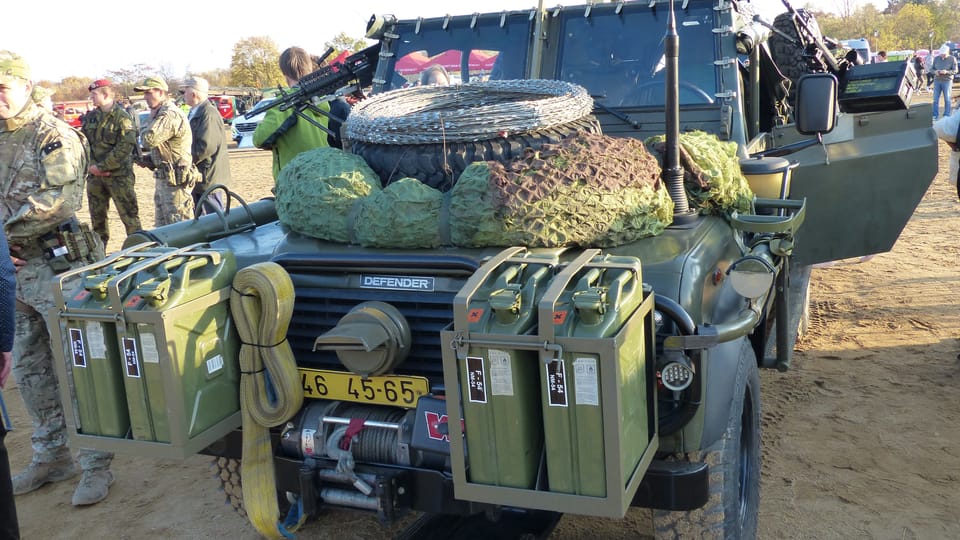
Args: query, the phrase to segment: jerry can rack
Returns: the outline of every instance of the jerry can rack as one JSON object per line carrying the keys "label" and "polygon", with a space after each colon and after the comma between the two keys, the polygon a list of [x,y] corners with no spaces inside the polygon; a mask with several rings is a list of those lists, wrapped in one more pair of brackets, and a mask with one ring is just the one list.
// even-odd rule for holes
{"label": "jerry can rack", "polygon": [[[82,447],[162,458],[182,458],[193,455],[240,426],[239,397],[238,338],[229,316],[229,292],[236,264],[231,254],[209,249],[204,243],[175,248],[145,242],[122,250],[98,262],[57,275],[53,289],[56,305],[49,314],[52,342],[62,344],[54,349],[55,363],[70,439]],[[119,371],[123,385],[95,386],[83,387],[84,370],[95,360],[103,360],[110,372]],[[92,411],[97,410],[105,402],[111,430],[89,429]],[[94,358],[94,345],[89,338],[91,329],[96,329],[101,359]]]}

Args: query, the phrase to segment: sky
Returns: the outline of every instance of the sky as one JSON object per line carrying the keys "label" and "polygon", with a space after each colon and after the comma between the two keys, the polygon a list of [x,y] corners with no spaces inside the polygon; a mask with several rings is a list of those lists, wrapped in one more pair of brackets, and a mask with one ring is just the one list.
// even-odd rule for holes
{"label": "sky", "polygon": [[[0,47],[20,54],[30,63],[35,80],[59,81],[66,76],[97,78],[106,76],[107,72],[130,68],[137,64],[145,64],[176,76],[229,67],[233,46],[242,39],[257,36],[267,36],[273,39],[280,51],[290,46],[299,46],[314,54],[322,54],[325,43],[341,32],[356,38],[362,37],[366,23],[372,14],[391,14],[401,18],[431,17],[472,13],[480,7],[485,12],[534,8],[538,0],[356,0],[313,2],[282,0],[255,2],[248,0],[230,0],[223,2],[168,0],[161,2],[91,3],[74,0],[48,0],[39,5],[13,0],[4,5],[3,21],[38,21],[34,24],[7,22],[0,36]],[[754,0],[762,11],[774,14],[783,11],[780,0]],[[544,0],[546,6],[582,4],[587,0]],[[829,0],[792,0],[796,9],[810,1],[828,8],[833,2]],[[860,0],[884,4],[886,0]]]}

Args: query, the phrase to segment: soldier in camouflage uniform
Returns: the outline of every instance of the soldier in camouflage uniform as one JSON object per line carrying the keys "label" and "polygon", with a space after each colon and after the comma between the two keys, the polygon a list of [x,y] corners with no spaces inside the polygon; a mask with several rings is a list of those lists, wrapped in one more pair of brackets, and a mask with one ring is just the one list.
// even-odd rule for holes
{"label": "soldier in camouflage uniform", "polygon": [[193,218],[194,206],[191,192],[201,176],[193,164],[191,154],[192,136],[187,117],[168,96],[168,84],[158,77],[149,77],[133,89],[137,92],[143,92],[145,100],[151,110],[150,118],[141,130],[141,136],[144,146],[150,150],[149,160],[138,163],[153,169],[156,182],[155,195],[156,212],[155,223],[157,227]]}
{"label": "soldier in camouflage uniform", "polygon": [[[103,247],[97,235],[75,218],[82,202],[88,150],[83,135],[32,102],[29,67],[23,59],[8,51],[0,51],[0,129],[0,218],[10,245],[10,255],[17,269],[17,324],[13,371],[27,409],[33,419],[32,460],[25,470],[13,478],[14,494],[31,492],[47,483],[70,479],[78,473],[66,442],[66,426],[53,364],[50,336],[44,317],[54,305],[50,283],[56,274],[103,258]],[[104,499],[113,480],[109,467],[113,454],[90,450],[80,450],[78,456],[84,474],[72,498],[75,505],[92,504]]]}
{"label": "soldier in camouflage uniform", "polygon": [[133,153],[137,143],[137,134],[133,119],[120,104],[115,102],[115,91],[107,79],[99,79],[90,84],[88,88],[95,108],[83,116],[82,129],[89,142],[91,150],[91,163],[88,168],[87,196],[93,229],[100,237],[105,247],[108,243],[109,234],[107,214],[111,197],[128,236],[141,228],[138,204],[135,189],[135,176],[133,168]]}

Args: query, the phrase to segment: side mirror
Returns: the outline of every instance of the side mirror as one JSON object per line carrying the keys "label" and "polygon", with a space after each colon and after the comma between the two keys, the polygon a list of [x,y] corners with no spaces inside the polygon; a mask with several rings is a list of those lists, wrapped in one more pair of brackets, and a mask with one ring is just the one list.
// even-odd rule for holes
{"label": "side mirror", "polygon": [[804,135],[821,135],[832,131],[836,121],[838,110],[837,100],[838,82],[834,75],[827,73],[816,73],[801,76],[797,82],[795,115],[797,131]]}

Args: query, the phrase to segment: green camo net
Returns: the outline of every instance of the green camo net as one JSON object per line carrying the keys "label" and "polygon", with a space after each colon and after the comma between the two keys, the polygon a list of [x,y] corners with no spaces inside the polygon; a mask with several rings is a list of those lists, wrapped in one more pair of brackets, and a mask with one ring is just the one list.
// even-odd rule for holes
{"label": "green camo net", "polygon": [[[751,210],[754,195],[740,169],[737,153],[737,144],[731,141],[721,141],[714,135],[701,131],[680,133],[680,154],[681,164],[684,170],[684,185],[691,207],[696,208],[702,214],[728,214],[735,210],[741,213],[745,213]],[[649,149],[662,163],[665,146],[665,136],[661,135],[649,138],[645,141]]]}
{"label": "green camo net", "polygon": [[[663,139],[652,138],[643,143],[633,139],[583,133],[537,150],[528,150],[523,157],[504,164],[496,162],[476,162],[467,168],[447,195],[412,178],[403,179],[381,188],[377,175],[358,156],[330,148],[319,148],[298,155],[279,173],[276,190],[279,220],[299,233],[323,240],[388,248],[432,248],[444,245],[475,247],[523,245],[529,247],[612,247],[661,233],[673,220],[673,203],[660,178],[660,166],[647,147],[657,152]],[[692,205],[702,213],[748,212],[753,196],[739,168],[735,144],[718,141],[714,135],[697,132],[681,134],[681,162],[685,169],[685,185]]]}

